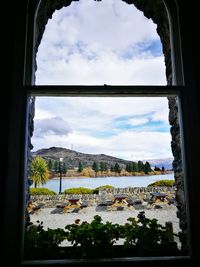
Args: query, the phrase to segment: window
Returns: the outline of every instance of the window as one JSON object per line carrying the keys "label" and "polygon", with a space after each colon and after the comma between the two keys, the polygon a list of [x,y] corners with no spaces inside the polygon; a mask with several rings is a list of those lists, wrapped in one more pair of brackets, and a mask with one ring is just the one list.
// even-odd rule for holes
{"label": "window", "polygon": [[[118,87],[112,89],[112,93],[118,94],[130,94],[134,93],[144,95],[142,94],[151,95],[177,95],[180,97],[183,120],[184,138],[183,140],[188,140],[187,145],[184,141],[184,146],[186,163],[190,163],[191,166],[193,164],[188,160],[191,156],[191,152],[193,148],[192,142],[189,136],[187,131],[188,119],[185,107],[189,108],[185,96],[189,96],[186,93],[185,87],[151,87],[136,87],[132,88],[128,87],[122,91],[122,89]],[[22,170],[24,170],[24,160],[26,161],[26,157],[24,158],[24,154],[21,149],[20,144],[19,135],[22,141],[24,139],[25,133],[24,131],[25,127],[18,127],[18,138],[13,139],[11,143],[12,145],[16,144],[16,150],[10,158],[10,162],[15,164],[12,166],[14,170],[10,170],[7,183],[12,184],[14,188],[13,190],[11,186],[13,199],[17,200],[19,195],[23,196],[22,195],[22,190],[18,192],[18,188],[22,188],[22,182],[19,178],[14,184],[12,178],[17,173],[24,175]],[[22,93],[17,93],[19,101],[18,104],[20,106],[15,105],[13,109],[20,111],[12,115],[12,120],[17,122],[21,115],[21,117],[25,118],[28,111],[24,109],[26,101],[26,94],[30,92],[37,95],[47,93],[52,95],[55,94],[66,94],[66,87],[59,87],[55,86],[54,88],[50,87],[42,86],[33,87],[25,86],[22,91]],[[82,95],[98,95],[105,94],[108,92],[104,89],[100,92],[94,89],[98,88],[90,87],[86,92],[84,88],[73,87],[67,91],[71,95],[77,94]],[[179,82],[181,76],[179,72],[177,67],[181,64],[180,59],[176,60],[177,53],[176,52],[173,58],[174,60],[173,64],[177,79],[174,78],[174,84],[183,85]],[[17,221],[17,214],[15,213],[11,215],[9,212],[9,206],[12,210],[14,204],[8,201],[6,215],[16,221]],[[177,32],[175,30],[178,26],[174,20],[173,15],[171,25],[173,26],[171,31],[173,35],[175,41],[179,37]],[[189,165],[185,164],[185,168],[187,165],[187,176],[192,174],[196,175],[194,174]],[[9,234],[15,237],[17,232],[13,228]],[[173,51],[180,51],[176,45]],[[20,159],[21,164],[16,163],[16,159]],[[7,228],[12,225],[11,221],[7,224]],[[188,192],[190,192],[190,183],[185,183],[189,185]],[[194,125],[190,122],[191,128],[193,129]],[[14,246],[11,245],[11,250],[15,251],[14,250]],[[30,58],[27,58],[27,62],[29,62]],[[26,81],[30,80],[30,75]],[[30,68],[27,68],[27,71],[30,71]],[[193,114],[190,108],[189,111]],[[26,124],[24,119],[24,125]],[[16,126],[20,126],[17,124],[16,122]],[[16,201],[16,204],[20,203]],[[27,148],[25,145],[25,150]],[[22,200],[20,202],[22,205]],[[18,74],[20,73],[20,69]],[[27,75],[24,77],[28,77]],[[21,75],[18,76],[22,77]]]}

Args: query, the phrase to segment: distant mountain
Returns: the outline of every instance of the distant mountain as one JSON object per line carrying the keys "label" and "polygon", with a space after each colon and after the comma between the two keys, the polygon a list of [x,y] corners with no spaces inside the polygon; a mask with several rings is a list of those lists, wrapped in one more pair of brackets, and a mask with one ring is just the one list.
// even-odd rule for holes
{"label": "distant mountain", "polygon": [[[118,163],[121,167],[126,167],[124,166],[132,161],[130,161],[118,158],[103,154],[89,154],[83,153],[68,149],[60,147],[49,147],[51,148],[46,148],[35,151],[37,152],[32,152],[33,157],[34,156],[39,156],[47,160],[59,160],[59,158],[63,158],[63,160],[67,165],[69,169],[73,169],[78,167],[79,161],[80,163],[81,161],[84,166],[92,166],[93,162],[95,161],[98,163],[102,162],[106,162],[108,164],[108,168],[116,164],[114,163]],[[166,159],[146,160],[142,161],[144,162],[148,161],[153,168],[156,164],[156,166],[159,167],[165,166],[165,169],[172,169],[172,158],[168,158]]]}
{"label": "distant mountain", "polygon": [[32,153],[33,156],[37,156],[37,155],[47,160],[59,160],[59,158],[63,158],[63,160],[67,165],[69,169],[77,168],[79,164],[79,162],[82,162],[83,166],[92,166],[93,162],[95,161],[98,163],[102,162],[106,162],[108,164],[108,168],[116,164],[114,163],[118,163],[121,167],[127,166],[125,165],[129,163],[132,161],[129,161],[110,156],[103,154],[89,154],[83,153],[68,149],[59,147],[52,147],[50,148],[46,149],[41,149],[37,151]]}
{"label": "distant mountain", "polygon": [[174,167],[172,167],[173,158],[169,157],[171,158],[157,159],[153,159],[145,160],[149,162],[152,168],[154,168],[156,166],[160,168],[162,168],[163,165],[165,169],[170,170]]}

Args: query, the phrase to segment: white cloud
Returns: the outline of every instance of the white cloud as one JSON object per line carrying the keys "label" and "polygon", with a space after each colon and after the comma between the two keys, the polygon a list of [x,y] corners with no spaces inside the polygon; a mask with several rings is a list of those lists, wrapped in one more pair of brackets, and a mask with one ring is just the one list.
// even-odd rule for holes
{"label": "white cloud", "polygon": [[51,112],[46,110],[45,110],[44,106],[45,108],[45,104],[42,108],[37,107],[35,110],[35,119],[36,117],[39,121],[39,119],[43,119],[53,117],[52,115],[51,117]]}
{"label": "white cloud", "polygon": [[130,59],[123,59],[112,53],[102,55],[98,55],[98,57],[91,60],[86,59],[80,54],[75,54],[70,57],[69,61],[65,61],[64,59],[59,59],[53,62],[49,62],[44,64],[42,63],[40,68],[37,73],[37,84],[43,85],[47,84],[51,85],[55,84],[59,85],[66,84],[101,85],[105,84],[112,85],[133,85],[131,84],[140,85],[161,85],[166,84],[165,79],[164,64],[164,60],[162,56],[158,57],[154,57]]}
{"label": "white cloud", "polygon": [[142,125],[147,123],[149,120],[146,118],[133,118],[129,120],[128,123],[134,126]]}
{"label": "white cloud", "polygon": [[60,117],[52,117],[54,118],[40,119],[35,119],[34,124],[34,128],[35,128],[34,132],[34,136],[37,137],[44,138],[49,135],[57,135],[55,136],[63,135],[67,135],[71,130],[68,125],[69,124]]}
{"label": "white cloud", "polygon": [[[103,97],[101,98],[95,97],[36,97],[36,119],[40,118],[46,114],[46,118],[53,117],[62,117],[72,129],[78,131],[83,130],[90,130],[90,131],[106,129],[112,130],[113,124],[113,120],[122,117],[127,117],[127,120],[134,119],[138,119],[138,116],[145,120],[147,115],[149,120],[160,121],[168,124],[168,102],[166,97]],[[39,115],[41,111],[43,115]]]}
{"label": "white cloud", "polygon": [[[158,127],[163,125],[169,127],[167,120],[168,114],[168,108],[167,99],[158,97],[150,98],[139,97],[135,98],[116,98],[106,97],[100,98],[94,97],[78,98],[68,97],[36,97],[36,123],[37,121],[37,116],[41,117],[39,110],[44,114],[47,114],[47,118],[41,121],[49,123],[40,123],[44,126],[45,136],[43,139],[41,135],[37,136],[37,130],[32,140],[34,146],[34,150],[41,148],[55,146],[60,146],[74,149],[81,152],[97,154],[99,153],[109,154],[117,157],[129,159],[145,159],[167,157],[171,157],[171,150],[170,146],[171,138],[169,131],[165,132],[158,132],[156,127],[149,122],[154,121],[158,123]],[[61,117],[53,126],[57,125],[56,123],[60,122],[62,127],[58,130],[62,129],[66,130],[66,134],[47,131],[49,125],[52,126],[52,115]],[[125,125],[131,122],[136,126],[148,122],[148,129],[144,130],[144,127],[139,128],[137,132],[132,129],[127,130]],[[158,116],[163,110],[167,111],[162,116]],[[117,124],[118,120],[121,124],[119,129]],[[156,121],[156,115],[159,119]]]}
{"label": "white cloud", "polygon": [[152,132],[141,132],[125,131],[110,139],[108,143],[108,147],[113,151],[112,154],[114,153],[117,155],[123,154],[123,157],[130,160],[133,159],[142,159],[159,158],[163,158],[171,156],[171,152],[170,145],[171,138],[170,133]]}
{"label": "white cloud", "polygon": [[47,143],[44,139],[35,139],[33,143],[36,149],[43,147],[59,146],[70,148],[73,146],[73,149],[84,153],[101,154],[101,153],[118,157],[130,160],[163,158],[171,157],[171,153],[170,144],[171,138],[170,133],[150,132],[136,132],[126,131],[113,136],[106,138],[97,138],[92,136],[74,132],[69,134],[68,136],[59,136],[49,135]]}
{"label": "white cloud", "polygon": [[41,85],[46,84],[78,84],[92,85],[97,84],[117,84],[128,85],[133,84],[137,85],[141,84],[146,85],[162,85],[166,84],[164,61],[164,55],[154,56],[150,50],[146,51],[144,49],[153,43],[160,40],[156,32],[156,25],[150,20],[144,17],[143,13],[138,10],[132,5],[128,5],[120,0],[107,0],[100,3],[93,1],[85,1],[73,2],[70,6],[55,12],[52,19],[48,22],[37,56],[37,62],[38,68],[36,74],[36,83]]}
{"label": "white cloud", "polygon": [[156,31],[156,25],[150,20],[145,17],[142,12],[135,8],[134,5],[128,5],[120,0],[107,0],[100,3],[95,3],[95,1],[86,0],[84,1],[74,2],[69,6],[60,10],[55,12],[49,21],[45,31],[44,41],[48,40],[51,44],[67,45],[74,44],[81,41],[88,45],[88,44],[93,46],[95,51],[100,48],[118,51],[123,49],[127,50],[127,47],[131,46],[132,47],[141,42],[143,43],[152,40],[158,40],[159,38]]}
{"label": "white cloud", "polygon": [[[166,85],[164,58],[161,53],[157,53],[147,47],[152,47],[155,42],[160,42],[156,30],[156,25],[132,5],[128,5],[120,0],[108,0],[99,2],[87,0],[77,2],[73,1],[70,6],[54,13],[52,19],[48,22],[37,56],[36,84],[49,85],[77,84],[93,85],[97,84],[124,85]],[[101,98],[95,97],[65,97],[36,97],[35,131],[32,140],[35,150],[46,147],[61,146],[87,153],[103,153],[127,159],[146,159],[171,156],[170,141],[170,132],[158,132],[155,127],[149,125],[150,121],[162,126],[168,127],[168,107],[167,98],[151,97],[115,97],[105,97]],[[138,132],[128,131],[124,124],[141,127]],[[143,125],[148,122],[148,128],[145,132]]]}

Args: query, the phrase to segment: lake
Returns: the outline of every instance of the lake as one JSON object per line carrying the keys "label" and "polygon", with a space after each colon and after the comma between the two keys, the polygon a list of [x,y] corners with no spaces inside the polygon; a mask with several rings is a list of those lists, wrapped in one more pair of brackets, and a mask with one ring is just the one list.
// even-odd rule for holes
{"label": "lake", "polygon": [[[62,192],[66,189],[71,188],[84,187],[93,189],[100,186],[105,185],[110,185],[114,187],[120,188],[133,187],[145,187],[151,183],[152,183],[158,180],[174,180],[174,173],[170,173],[172,174],[161,175],[143,176],[131,176],[113,177],[109,177],[87,178],[80,178],[62,179]],[[56,178],[57,179],[52,179],[42,186],[40,187],[44,187],[54,191],[57,193],[59,192],[59,184],[60,180]]]}

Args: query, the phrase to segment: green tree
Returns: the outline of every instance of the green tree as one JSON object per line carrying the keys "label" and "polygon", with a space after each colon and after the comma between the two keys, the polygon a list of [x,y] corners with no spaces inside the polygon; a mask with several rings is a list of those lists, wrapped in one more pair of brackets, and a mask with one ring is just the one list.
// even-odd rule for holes
{"label": "green tree", "polygon": [[80,161],[78,165],[78,172],[82,172],[83,170],[83,165],[81,161]]}
{"label": "green tree", "polygon": [[104,163],[102,162],[100,162],[100,171],[103,172],[104,170]]}
{"label": "green tree", "polygon": [[144,171],[144,165],[142,161],[138,161],[138,165],[137,163],[138,167],[138,171],[140,172]]}
{"label": "green tree", "polygon": [[50,158],[47,162],[48,169],[51,173],[53,168],[53,163],[51,159]]}
{"label": "green tree", "polygon": [[103,162],[100,162],[100,171],[103,171],[101,172],[106,171],[108,170],[108,166],[107,163]]}
{"label": "green tree", "polygon": [[59,160],[59,168],[58,173],[66,173],[67,171],[67,166],[65,162],[60,162]]}
{"label": "green tree", "polygon": [[130,172],[130,164],[126,164],[126,166],[125,170],[128,172]]}
{"label": "green tree", "polygon": [[114,167],[115,166],[111,165],[110,170],[112,172],[114,172]]}
{"label": "green tree", "polygon": [[134,162],[130,162],[132,163],[128,163],[126,166],[126,171],[129,172],[133,172],[134,170]]}
{"label": "green tree", "polygon": [[144,170],[145,174],[147,174],[152,171],[151,167],[149,163],[150,162],[146,162],[144,166]]}
{"label": "green tree", "polygon": [[32,160],[31,165],[31,178],[34,183],[36,189],[37,186],[45,184],[48,181],[49,177],[48,167],[46,161],[42,158],[38,156],[37,156]]}
{"label": "green tree", "polygon": [[161,171],[161,169],[159,167],[155,166],[154,169],[156,171]]}
{"label": "green tree", "polygon": [[121,169],[119,164],[117,163],[115,163],[114,168],[114,172],[120,173]]}
{"label": "green tree", "polygon": [[108,171],[108,165],[105,161],[104,164],[104,171]]}
{"label": "green tree", "polygon": [[132,171],[133,171],[137,172],[138,170],[138,164],[136,162],[132,162]]}
{"label": "green tree", "polygon": [[60,169],[60,164],[58,160],[55,160],[54,163],[54,171],[55,173],[59,173]]}
{"label": "green tree", "polygon": [[99,170],[99,167],[97,162],[93,162],[92,169],[96,172],[100,171]]}
{"label": "green tree", "polygon": [[61,164],[61,169],[62,173],[66,173],[68,169],[67,166],[67,165],[64,161],[62,165]]}

